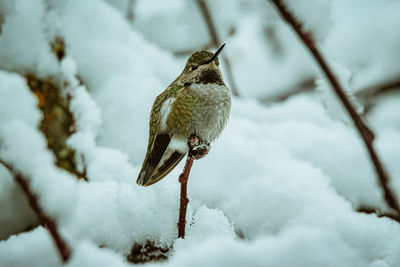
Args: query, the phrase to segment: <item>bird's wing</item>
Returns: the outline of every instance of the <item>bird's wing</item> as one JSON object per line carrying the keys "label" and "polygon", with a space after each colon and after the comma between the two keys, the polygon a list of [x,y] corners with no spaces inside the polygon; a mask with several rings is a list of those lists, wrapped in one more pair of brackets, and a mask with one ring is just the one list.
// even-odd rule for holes
{"label": "bird's wing", "polygon": [[154,139],[154,141],[150,151],[148,152],[144,161],[140,172],[137,180],[137,184],[144,186],[148,186],[153,184],[157,182],[163,178],[181,161],[185,154],[178,151],[174,148],[174,145],[171,146],[171,139],[168,134],[158,134]]}
{"label": "bird's wing", "polygon": [[142,167],[137,180],[137,184],[144,186],[150,185],[160,180],[168,174],[180,161],[184,155],[173,148],[169,146],[172,137],[167,133],[163,132],[161,125],[166,122],[165,117],[169,115],[164,111],[163,104],[166,103],[170,103],[169,98],[173,98],[174,92],[173,93],[169,87],[164,92],[157,97],[153,105],[150,117],[149,141],[146,156],[142,165]]}
{"label": "bird's wing", "polygon": [[172,171],[177,164],[181,161],[185,154],[183,154],[175,150],[176,149],[167,148],[163,154],[158,164],[154,170],[153,168],[152,174],[141,184],[144,186],[148,186],[153,184],[157,182],[163,178]]}
{"label": "bird's wing", "polygon": [[148,183],[150,178],[158,165],[168,146],[170,142],[170,138],[168,134],[157,134],[154,139],[151,143],[151,147],[146,156],[137,180],[137,184],[145,186]]}

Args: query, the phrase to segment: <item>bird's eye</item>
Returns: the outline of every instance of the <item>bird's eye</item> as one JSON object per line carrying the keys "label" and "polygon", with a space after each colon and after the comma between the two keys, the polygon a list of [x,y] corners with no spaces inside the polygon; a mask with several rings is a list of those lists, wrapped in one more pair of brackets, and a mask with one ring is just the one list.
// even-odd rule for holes
{"label": "bird's eye", "polygon": [[199,66],[192,65],[190,69],[192,71],[196,70],[198,67]]}

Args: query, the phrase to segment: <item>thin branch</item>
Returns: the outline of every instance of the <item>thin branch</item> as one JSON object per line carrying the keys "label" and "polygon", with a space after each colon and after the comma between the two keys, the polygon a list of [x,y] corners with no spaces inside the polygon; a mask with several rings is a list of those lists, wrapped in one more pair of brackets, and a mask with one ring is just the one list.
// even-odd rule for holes
{"label": "thin branch", "polygon": [[400,76],[395,79],[389,80],[381,83],[366,87],[356,92],[355,95],[358,98],[366,98],[374,96],[378,94],[392,91],[399,90],[400,86]]}
{"label": "thin branch", "polygon": [[[400,91],[400,78],[388,80],[380,83],[365,87],[361,89],[357,89],[354,95],[357,99],[357,100],[361,101],[364,105],[373,104],[373,98],[381,94],[398,91]],[[292,90],[286,89],[282,90],[283,93],[267,97],[261,98],[261,102],[267,103],[274,102],[281,102],[295,95],[303,93],[312,92],[314,89],[315,85],[314,83],[315,77],[307,78],[299,83],[291,86]]]}
{"label": "thin branch", "polygon": [[399,213],[400,213],[400,207],[394,192],[388,183],[390,183],[389,178],[373,146],[374,134],[367,126],[359,115],[355,110],[341,86],[320,52],[319,51],[310,33],[305,32],[302,28],[302,24],[296,20],[292,13],[288,9],[281,0],[270,0],[275,6],[283,18],[293,29],[309,50],[325,74],[332,86],[332,87],[344,105],[364,142],[374,166],[379,179],[379,183],[383,190],[385,199],[388,205]]}
{"label": "thin branch", "polygon": [[[203,17],[206,22],[209,34],[210,34],[211,39],[212,43],[215,47],[219,47],[221,44],[220,40],[217,33],[215,25],[213,21],[207,5],[205,1],[203,0],[197,0],[197,3],[202,13]],[[226,56],[222,55],[221,56],[221,57],[225,65],[227,77],[230,83],[230,87],[231,87],[233,95],[238,96],[239,96],[239,94],[237,86],[234,79],[230,62]]]}
{"label": "thin branch", "polygon": [[369,214],[374,214],[378,217],[382,217],[389,218],[400,223],[400,215],[398,214],[388,213],[380,211],[378,208],[376,208],[369,206],[361,206],[356,210],[359,212]]}
{"label": "thin branch", "polygon": [[187,197],[187,184],[190,172],[194,159],[191,153],[189,151],[186,161],[185,166],[183,171],[180,175],[179,177],[179,181],[181,185],[180,204],[180,208],[178,226],[178,238],[184,238],[185,236],[186,216],[187,206],[189,202],[189,200]]}
{"label": "thin branch", "polygon": [[38,217],[43,227],[48,230],[57,248],[64,264],[70,259],[71,252],[65,240],[61,236],[58,232],[57,227],[53,219],[46,215],[44,211],[41,208],[39,204],[38,199],[36,195],[31,189],[28,181],[12,167],[8,164],[1,160],[0,159],[0,163],[4,165],[12,174],[15,181],[21,188],[27,197],[32,208]]}
{"label": "thin branch", "polygon": [[304,93],[309,93],[315,91],[315,83],[314,78],[308,78],[304,80],[295,85],[294,85],[290,87],[294,89],[288,90],[290,89],[281,90],[284,92],[283,93],[267,97],[261,98],[260,101],[264,103],[278,102],[282,102],[293,96]]}
{"label": "thin branch", "polygon": [[355,93],[355,97],[363,104],[364,108],[364,114],[367,114],[372,108],[376,103],[376,97],[383,94],[396,92],[400,91],[400,79],[398,78],[386,81],[370,86],[360,89]]}
{"label": "thin branch", "polygon": [[133,23],[134,15],[134,9],[136,2],[136,0],[128,0],[126,10],[126,16],[127,20],[131,22],[132,23]]}

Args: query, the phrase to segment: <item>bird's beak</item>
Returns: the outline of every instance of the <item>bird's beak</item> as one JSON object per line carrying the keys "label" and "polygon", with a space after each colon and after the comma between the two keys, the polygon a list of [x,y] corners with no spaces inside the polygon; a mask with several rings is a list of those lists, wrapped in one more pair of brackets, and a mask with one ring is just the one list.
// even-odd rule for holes
{"label": "bird's beak", "polygon": [[212,57],[206,64],[210,63],[216,59],[217,59],[218,56],[224,47],[225,46],[225,42],[214,54]]}

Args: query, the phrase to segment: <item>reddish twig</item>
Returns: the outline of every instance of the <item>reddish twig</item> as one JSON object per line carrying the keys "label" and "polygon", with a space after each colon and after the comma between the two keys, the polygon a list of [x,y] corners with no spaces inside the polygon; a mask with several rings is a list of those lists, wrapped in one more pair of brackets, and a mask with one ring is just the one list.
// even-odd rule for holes
{"label": "reddish twig", "polygon": [[183,172],[181,173],[179,177],[179,181],[181,185],[180,204],[180,208],[178,226],[178,238],[184,238],[185,236],[186,216],[187,206],[189,202],[189,200],[187,197],[187,184],[190,172],[194,159],[190,151],[189,151]]}
{"label": "reddish twig", "polygon": [[294,16],[282,2],[281,0],[270,0],[275,6],[283,18],[285,20],[286,20],[309,50],[325,74],[332,86],[335,92],[344,105],[364,142],[374,166],[379,179],[379,183],[383,190],[385,199],[388,205],[399,213],[400,213],[400,208],[393,190],[392,189],[389,184],[389,178],[385,171],[383,166],[373,146],[374,134],[367,126],[351,104],[342,87],[319,51],[311,35],[303,30],[300,22],[296,20]]}
{"label": "reddish twig", "polygon": [[4,165],[12,174],[15,181],[21,188],[27,197],[29,201],[30,205],[38,217],[43,227],[47,229],[49,232],[62,258],[63,263],[66,263],[69,259],[71,255],[71,251],[70,251],[69,247],[58,232],[57,227],[53,219],[46,215],[39,205],[37,196],[31,189],[28,181],[20,174],[13,168],[8,164],[1,160],[0,159],[0,163]]}
{"label": "reddish twig", "polygon": [[[212,43],[215,47],[219,47],[221,43],[218,36],[215,25],[213,21],[207,5],[204,0],[197,0],[198,5],[206,22],[209,34],[210,34],[211,39]],[[221,55],[223,61],[225,65],[227,77],[230,83],[230,86],[232,90],[232,94],[235,96],[239,96],[239,94],[232,71],[231,65],[228,59],[228,58],[223,55]]]}

